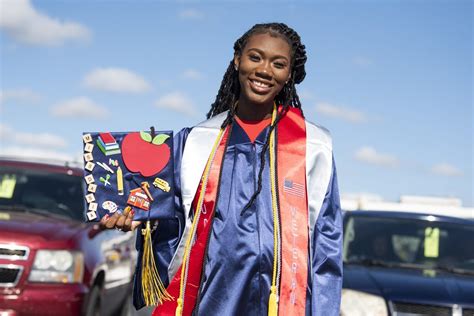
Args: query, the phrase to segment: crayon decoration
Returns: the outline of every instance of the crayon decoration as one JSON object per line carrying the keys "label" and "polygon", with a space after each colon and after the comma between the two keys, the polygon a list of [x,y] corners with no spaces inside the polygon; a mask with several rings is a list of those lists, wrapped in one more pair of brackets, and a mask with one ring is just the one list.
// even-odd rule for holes
{"label": "crayon decoration", "polygon": [[119,145],[111,133],[99,133],[99,137],[98,137],[96,142],[99,148],[102,152],[104,155],[108,156],[118,154],[122,153],[121,152]]}

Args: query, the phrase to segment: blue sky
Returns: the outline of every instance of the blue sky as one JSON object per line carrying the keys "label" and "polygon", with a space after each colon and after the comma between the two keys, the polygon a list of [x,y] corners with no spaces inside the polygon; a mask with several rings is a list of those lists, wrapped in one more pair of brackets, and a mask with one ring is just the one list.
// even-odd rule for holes
{"label": "blue sky", "polygon": [[397,200],[401,194],[459,197],[465,206],[473,206],[473,24],[473,1],[226,1],[47,1],[1,0],[0,31],[1,50],[0,113],[0,154],[28,155],[73,159],[82,153],[81,132],[86,131],[105,131],[146,130],[152,125],[158,129],[178,131],[182,127],[194,125],[203,119],[215,97],[225,70],[232,57],[234,41],[256,22],[282,21],[293,27],[300,35],[308,51],[307,78],[298,88],[306,118],[327,128],[332,132],[340,189],[343,194],[377,194],[388,200]]}

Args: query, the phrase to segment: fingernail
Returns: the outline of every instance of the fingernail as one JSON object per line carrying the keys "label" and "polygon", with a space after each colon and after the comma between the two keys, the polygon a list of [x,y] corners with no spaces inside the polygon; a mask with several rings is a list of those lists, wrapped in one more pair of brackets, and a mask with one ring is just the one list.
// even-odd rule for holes
{"label": "fingernail", "polygon": [[104,217],[106,220],[110,217],[109,214],[106,214]]}
{"label": "fingernail", "polygon": [[130,213],[131,213],[132,217],[133,217],[135,213],[133,209]]}

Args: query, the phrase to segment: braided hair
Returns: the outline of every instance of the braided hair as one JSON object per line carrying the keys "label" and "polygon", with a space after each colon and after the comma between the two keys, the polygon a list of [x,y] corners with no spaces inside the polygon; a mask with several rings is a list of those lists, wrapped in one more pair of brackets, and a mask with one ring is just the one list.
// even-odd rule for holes
{"label": "braided hair", "polygon": [[[307,59],[305,48],[297,32],[283,23],[267,23],[263,24],[256,24],[238,39],[234,44],[234,55],[241,56],[243,51],[251,36],[258,34],[267,34],[284,39],[290,45],[291,54],[290,71],[291,75],[290,78],[279,93],[275,98],[276,104],[282,105],[282,110],[278,112],[274,122],[270,125],[270,130],[267,136],[260,157],[260,166],[257,189],[252,196],[242,212],[250,208],[262,189],[262,176],[271,133],[275,128],[282,116],[284,116],[290,107],[301,109],[301,103],[295,88],[295,84],[301,83],[305,77],[305,63]],[[229,110],[228,114],[221,127],[224,128],[234,121],[236,112],[236,102],[239,98],[240,92],[240,85],[238,77],[238,71],[234,66],[234,60],[232,59],[225,73],[215,100],[207,114],[208,119],[223,112]]]}

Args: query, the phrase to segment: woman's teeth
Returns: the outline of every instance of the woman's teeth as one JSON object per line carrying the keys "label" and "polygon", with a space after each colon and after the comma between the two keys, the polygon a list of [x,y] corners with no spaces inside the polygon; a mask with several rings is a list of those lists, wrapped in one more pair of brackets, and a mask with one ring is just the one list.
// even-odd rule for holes
{"label": "woman's teeth", "polygon": [[253,80],[255,81],[251,81],[257,86],[262,87],[268,87],[271,85],[268,85],[268,84],[257,81]]}

